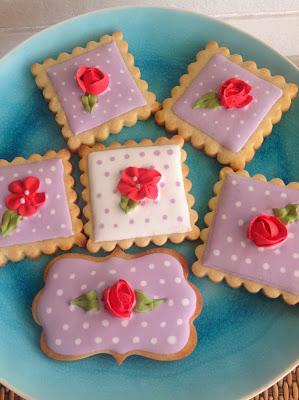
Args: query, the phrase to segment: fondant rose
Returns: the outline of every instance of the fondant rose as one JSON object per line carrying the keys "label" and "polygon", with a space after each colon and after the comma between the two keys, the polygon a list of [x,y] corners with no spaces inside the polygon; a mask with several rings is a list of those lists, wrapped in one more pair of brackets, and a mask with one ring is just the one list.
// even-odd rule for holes
{"label": "fondant rose", "polygon": [[275,216],[265,215],[258,215],[252,219],[249,225],[247,233],[248,238],[254,242],[256,246],[269,247],[277,244],[282,242],[287,238],[288,232],[286,225],[279,219]]}
{"label": "fondant rose", "polygon": [[221,105],[227,108],[241,108],[246,106],[252,101],[253,97],[249,94],[251,90],[251,86],[242,80],[234,78],[230,78],[223,82],[220,87],[218,94],[219,101]]}
{"label": "fondant rose", "polygon": [[161,174],[154,169],[141,168],[133,167],[128,167],[122,171],[120,180],[118,184],[117,188],[122,195],[125,196],[131,200],[138,202],[145,198],[153,199],[157,199],[158,195],[158,191],[157,184],[161,178]]}
{"label": "fondant rose", "polygon": [[8,209],[16,211],[21,216],[30,216],[36,213],[38,207],[39,207],[45,202],[46,198],[44,191],[39,193],[36,191],[39,189],[40,183],[39,179],[33,176],[29,176],[23,180],[17,180],[10,183],[8,187],[9,191],[13,194],[9,194],[6,198],[6,205]]}
{"label": "fondant rose", "polygon": [[76,75],[76,79],[78,84],[84,93],[94,95],[98,95],[107,89],[109,82],[109,76],[98,68],[94,67],[80,66],[77,70]]}
{"label": "fondant rose", "polygon": [[136,297],[134,292],[130,285],[126,280],[121,279],[112,286],[105,289],[102,299],[104,301],[106,309],[114,316],[120,318],[129,318],[131,315],[136,302]]}

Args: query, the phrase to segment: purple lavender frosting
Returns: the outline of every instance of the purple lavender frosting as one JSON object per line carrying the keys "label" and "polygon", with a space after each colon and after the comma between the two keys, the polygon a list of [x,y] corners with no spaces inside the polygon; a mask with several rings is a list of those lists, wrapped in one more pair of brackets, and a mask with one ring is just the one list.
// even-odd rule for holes
{"label": "purple lavender frosting", "polygon": [[[173,106],[173,112],[178,116],[196,128],[201,130],[215,140],[228,149],[234,152],[240,151],[245,144],[269,111],[276,102],[282,95],[282,90],[278,87],[258,77],[247,70],[232,62],[222,55],[215,54],[208,63],[197,76],[183,94]],[[217,92],[222,82],[232,77],[235,77],[245,81],[252,86],[251,94],[254,99],[249,105],[243,108],[227,109],[223,107],[219,107],[212,109],[192,109],[193,105],[197,99],[209,92]]]}
{"label": "purple lavender frosting", "polygon": [[[47,72],[59,98],[66,115],[69,124],[72,131],[75,135],[103,124],[108,121],[138,107],[144,106],[146,101],[135,82],[125,63],[115,42],[112,42],[101,46],[94,50],[49,68]],[[75,76],[78,66],[87,66],[97,67],[109,74],[110,80],[108,89],[102,94],[98,96],[98,104],[92,113],[85,112],[81,102],[81,97],[84,94],[77,84]]]}
{"label": "purple lavender frosting", "polygon": [[273,247],[258,247],[247,238],[247,228],[252,218],[259,214],[273,215],[272,209],[284,207],[290,203],[299,203],[299,191],[263,182],[250,178],[242,177],[235,174],[231,174],[226,177],[221,193],[218,208],[211,227],[208,241],[203,258],[203,263],[208,266],[278,288],[299,295],[299,249],[298,245],[299,231],[299,221],[288,225],[288,237],[286,241]]}
{"label": "purple lavender frosting", "polygon": [[72,223],[66,195],[64,181],[64,169],[62,159],[50,159],[28,164],[8,166],[9,167],[0,167],[0,211],[1,219],[3,214],[7,209],[5,203],[5,197],[9,194],[8,185],[13,181],[18,179],[22,180],[29,176],[36,176],[40,181],[40,185],[38,192],[46,192],[46,201],[42,206],[38,208],[37,213],[32,216],[23,218],[11,235],[4,238],[0,235],[0,247],[5,247],[20,244],[30,243],[60,237],[67,237],[72,235]]}
{"label": "purple lavender frosting", "polygon": [[[43,328],[48,347],[55,352],[64,355],[78,356],[90,353],[109,350],[121,354],[131,351],[138,350],[163,354],[169,354],[178,352],[187,344],[190,334],[190,319],[194,314],[196,307],[196,294],[184,278],[182,266],[176,258],[164,253],[155,253],[128,260],[114,257],[100,263],[80,258],[66,258],[57,260],[51,269],[37,307],[37,316]],[[98,312],[88,312],[68,303],[73,299],[90,290],[97,290],[100,299],[105,288],[111,286],[121,278],[127,280],[134,290],[140,290],[153,298],[166,298],[166,302],[150,312],[142,313],[134,313],[130,319],[121,319],[114,317],[106,311],[103,304]]]}

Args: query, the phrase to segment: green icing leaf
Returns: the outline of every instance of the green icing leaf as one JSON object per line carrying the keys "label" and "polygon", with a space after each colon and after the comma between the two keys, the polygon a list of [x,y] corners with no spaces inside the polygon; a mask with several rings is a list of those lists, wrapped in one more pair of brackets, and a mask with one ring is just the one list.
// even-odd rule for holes
{"label": "green icing leaf", "polygon": [[89,94],[85,94],[85,95],[81,97],[81,101],[84,108],[87,112],[91,113],[93,109],[97,102],[97,96]]}
{"label": "green icing leaf", "polygon": [[92,111],[97,102],[97,96],[95,95],[88,94],[90,95],[88,95],[89,99],[89,103],[91,110]]}
{"label": "green icing leaf", "polygon": [[121,197],[120,206],[122,210],[126,213],[128,213],[134,209],[139,203],[134,201],[130,199],[126,196],[122,195]]}
{"label": "green icing leaf", "polygon": [[2,218],[1,229],[1,233],[4,238],[10,234],[14,231],[18,223],[22,218],[22,217],[12,210],[8,210],[3,214]]}
{"label": "green icing leaf", "polygon": [[136,304],[134,310],[136,312],[148,312],[153,310],[157,307],[164,303],[167,300],[163,299],[153,299],[150,297],[146,295],[141,291],[137,290],[135,290],[136,300]]}
{"label": "green icing leaf", "polygon": [[95,312],[99,310],[100,308],[100,304],[97,296],[97,292],[94,290],[92,290],[88,292],[72,300],[71,299],[71,304],[73,304],[81,308],[86,311],[90,311]]}
{"label": "green icing leaf", "polygon": [[213,108],[220,106],[220,104],[216,93],[215,92],[211,92],[204,95],[197,100],[196,101],[193,105],[193,109],[197,109],[208,108],[208,109]]}
{"label": "green icing leaf", "polygon": [[295,222],[299,220],[299,204],[288,204],[286,207],[282,208],[274,208],[273,211],[274,215],[280,219],[285,225],[290,224]]}

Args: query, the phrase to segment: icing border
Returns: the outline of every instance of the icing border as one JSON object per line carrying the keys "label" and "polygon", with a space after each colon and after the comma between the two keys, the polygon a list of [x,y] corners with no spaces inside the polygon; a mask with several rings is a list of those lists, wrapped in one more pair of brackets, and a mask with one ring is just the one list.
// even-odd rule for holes
{"label": "icing border", "polygon": [[268,182],[275,185],[299,190],[299,182],[292,182],[287,185],[279,178],[274,178],[268,181],[264,175],[257,174],[251,177],[247,171],[243,170],[235,172],[230,167],[225,167],[220,170],[220,180],[215,183],[213,190],[216,196],[210,198],[208,205],[211,211],[206,214],[204,218],[207,228],[203,229],[200,236],[203,243],[195,248],[195,253],[197,260],[192,266],[192,272],[197,276],[201,278],[207,276],[212,281],[216,283],[225,280],[228,285],[232,288],[238,288],[243,285],[248,292],[252,293],[256,293],[262,290],[265,295],[270,298],[276,298],[281,296],[286,303],[290,305],[296,305],[299,301],[299,296],[289,292],[267,285],[232,274],[220,271],[218,269],[207,266],[202,263],[202,259],[207,243],[208,243],[209,233],[212,226],[214,217],[216,213],[222,188],[226,175],[233,173],[242,176],[258,180],[262,182]]}
{"label": "icing border", "polygon": [[[198,219],[198,213],[192,207],[195,201],[194,197],[189,193],[191,189],[192,185],[191,181],[187,178],[189,172],[189,168],[184,162],[187,157],[186,151],[182,149],[185,140],[180,136],[176,135],[170,139],[163,137],[159,138],[154,142],[149,139],[143,139],[138,143],[132,140],[127,141],[123,145],[117,142],[112,143],[106,147],[102,144],[98,144],[93,147],[81,146],[79,150],[79,154],[80,158],[79,167],[82,172],[80,179],[81,183],[85,188],[82,193],[83,199],[87,205],[83,208],[83,213],[88,222],[84,225],[84,232],[89,238],[87,244],[87,248],[90,252],[94,253],[102,249],[106,251],[112,251],[117,244],[124,250],[129,248],[134,244],[140,247],[145,247],[151,242],[159,246],[164,245],[168,239],[172,242],[177,244],[182,242],[185,239],[194,240],[198,239],[200,232],[199,228],[195,224]],[[168,235],[159,235],[115,241],[95,242],[93,239],[93,230],[92,221],[91,202],[89,190],[88,167],[88,155],[92,152],[99,151],[112,150],[117,148],[136,147],[159,145],[167,145],[169,144],[175,144],[180,146],[181,150],[181,155],[182,171],[187,202],[189,207],[191,227],[191,231],[184,233],[176,233]]]}
{"label": "icing border", "polygon": [[[156,360],[163,361],[175,361],[186,357],[192,353],[197,343],[197,332],[193,321],[200,315],[203,304],[202,297],[197,287],[192,282],[188,281],[189,271],[188,263],[184,256],[177,251],[165,248],[148,250],[144,252],[136,254],[126,254],[119,248],[117,248],[107,256],[101,257],[96,257],[88,255],[71,253],[60,255],[49,262],[44,272],[44,281],[45,283],[52,267],[54,267],[57,261],[66,258],[79,258],[86,260],[95,261],[101,263],[110,258],[117,257],[126,260],[143,257],[150,254],[157,253],[162,253],[167,254],[176,258],[182,267],[185,280],[193,290],[196,296],[196,308],[192,316],[189,321],[190,327],[190,333],[188,341],[184,347],[179,352],[166,354],[160,354],[139,350],[140,351],[133,350],[123,354],[116,353],[108,350],[89,353],[78,356],[65,356],[51,350],[47,345],[44,331],[42,331],[40,342],[41,348],[44,353],[53,359],[61,361],[66,360],[70,361],[83,359],[100,354],[108,354],[114,357],[114,358],[119,366],[128,357],[132,355],[137,355]],[[32,314],[35,321],[38,325],[41,325],[37,317],[37,307],[44,288],[34,297],[32,308]]]}
{"label": "icing border", "polygon": [[[160,108],[160,105],[156,100],[155,94],[149,91],[147,82],[141,79],[141,74],[139,69],[134,64],[134,58],[132,54],[128,52],[128,43],[124,41],[122,32],[115,32],[111,35],[103,35],[98,42],[94,41],[88,42],[84,48],[80,47],[74,48],[71,53],[64,52],[59,54],[57,59],[48,58],[41,64],[36,63],[31,66],[31,71],[35,79],[36,85],[43,90],[43,97],[47,100],[49,108],[55,115],[56,121],[61,128],[62,135],[64,136],[71,151],[76,151],[81,144],[92,145],[98,140],[103,141],[111,134],[115,134],[120,132],[124,126],[132,126],[136,124],[138,120],[146,120],[155,112]],[[115,42],[128,69],[147,103],[146,105],[127,112],[96,127],[85,131],[77,135],[74,135],[68,123],[66,115],[54,88],[47,74],[47,69],[52,66],[59,64],[95,49],[113,41]]]}
{"label": "icing border", "polygon": [[27,159],[20,157],[16,157],[11,162],[1,159],[0,162],[0,167],[19,165],[30,164],[44,160],[57,158],[63,160],[64,172],[64,182],[72,223],[73,235],[65,238],[57,238],[39,241],[25,244],[21,244],[10,246],[0,248],[0,268],[8,261],[19,261],[26,257],[33,259],[38,257],[42,254],[52,254],[59,249],[64,250],[70,250],[75,244],[81,247],[85,246],[86,238],[82,232],[83,226],[83,222],[79,219],[80,209],[75,203],[77,195],[73,187],[75,183],[74,179],[71,175],[72,170],[72,166],[69,160],[72,154],[66,149],[63,149],[57,152],[52,150],[47,152],[45,155],[33,154]]}
{"label": "icing border", "polygon": [[[265,68],[258,68],[254,61],[244,61],[241,55],[235,54],[231,54],[228,48],[219,46],[217,42],[211,41],[206,44],[205,50],[199,51],[196,56],[196,61],[188,65],[188,70],[187,74],[182,75],[179,81],[179,86],[174,87],[171,92],[171,97],[164,100],[162,104],[162,109],[155,114],[156,123],[165,126],[166,131],[175,132],[183,136],[184,139],[190,141],[193,146],[198,149],[202,149],[209,156],[216,157],[219,162],[223,164],[229,164],[234,170],[243,169],[246,163],[250,161],[254,156],[255,152],[262,144],[265,137],[271,134],[273,125],[279,122],[282,116],[282,112],[286,112],[290,108],[292,99],[296,96],[298,89],[297,85],[286,82],[284,77],[279,75],[272,76],[270,70]],[[243,147],[239,152],[233,152],[227,149],[201,130],[194,127],[179,117],[172,111],[172,107],[197,75],[207,64],[215,54],[220,54],[226,57],[227,59],[263,79],[282,89],[283,93],[282,97],[275,103]]]}

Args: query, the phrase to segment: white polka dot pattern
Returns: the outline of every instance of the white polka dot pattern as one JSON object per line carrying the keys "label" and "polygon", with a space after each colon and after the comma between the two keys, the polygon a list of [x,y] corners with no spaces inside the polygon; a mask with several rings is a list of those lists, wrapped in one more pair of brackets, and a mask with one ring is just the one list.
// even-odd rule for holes
{"label": "white polka dot pattern", "polygon": [[[174,257],[161,253],[154,253],[145,256],[127,260],[113,258],[101,263],[75,258],[61,260],[55,265],[48,277],[47,284],[42,293],[37,309],[37,314],[45,332],[49,347],[60,354],[80,355],[97,351],[101,349],[114,351],[122,354],[135,349],[164,354],[177,352],[185,346],[190,333],[189,321],[195,310],[196,304],[196,297],[192,288],[186,283],[181,265]],[[112,286],[119,278],[127,279],[133,288],[137,288],[153,298],[166,298],[166,303],[147,313],[134,313],[129,319],[122,319],[114,317],[106,310],[103,302],[99,311],[87,313],[75,305],[69,305],[69,301],[82,293],[81,287],[86,287],[85,291],[94,288],[97,292],[100,299],[106,287]],[[159,279],[163,279],[167,284],[163,285],[159,284]],[[109,274],[111,270],[117,271],[114,275]],[[134,266],[135,272],[130,272]],[[155,268],[148,267],[155,264]]]}
{"label": "white polka dot pattern", "polygon": [[[63,107],[70,126],[75,135],[103,124],[109,120],[138,107],[144,106],[146,101],[128,70],[121,56],[116,44],[113,42],[101,46],[101,51],[99,54],[97,49],[89,52],[89,58],[85,54],[49,68],[47,72],[51,81],[55,88],[59,98],[63,100]],[[108,89],[98,97],[98,103],[92,115],[86,112],[81,103],[82,92],[74,78],[77,69],[79,65],[94,66],[101,69],[110,76],[110,80]]]}
{"label": "white polka dot pattern", "polygon": [[[259,214],[273,215],[271,208],[284,207],[289,203],[299,203],[299,191],[263,182],[253,179],[231,174],[226,177],[222,190],[221,199],[210,233],[203,260],[204,264],[209,266],[256,281],[260,281],[269,285],[292,293],[299,294],[299,280],[295,279],[299,273],[299,258],[298,245],[294,239],[299,236],[299,223],[294,223],[288,226],[288,237],[286,241],[273,247],[258,247],[247,238],[248,225],[252,218]],[[222,219],[222,215],[229,215],[229,220]],[[237,202],[242,203],[239,208]]]}
{"label": "white polka dot pattern", "polygon": [[[249,71],[230,61],[225,57],[219,54],[214,56],[191,83],[183,94],[173,106],[173,110],[176,115],[193,126],[199,129],[230,150],[234,152],[239,152],[276,101],[282,96],[282,90],[271,83],[256,76]],[[193,105],[198,98],[210,92],[218,92],[221,83],[234,75],[238,75],[240,79],[247,81],[252,87],[251,95],[255,98],[246,108],[236,109],[227,109],[223,107],[219,107],[212,109],[193,109]],[[266,90],[270,93],[265,95]],[[212,67],[214,63],[217,67]]]}
{"label": "white polka dot pattern", "polygon": [[[8,167],[0,167],[0,209],[6,209],[5,198],[9,194],[8,187],[9,183],[17,179],[24,179],[29,175],[37,177],[40,181],[40,185],[38,191],[46,193],[46,202],[39,208],[37,213],[32,216],[23,218],[19,223],[14,235],[9,235],[5,238],[1,237],[0,242],[1,247],[28,243],[60,237],[70,236],[72,233],[72,225],[65,191],[64,180],[64,169],[62,159],[43,160],[32,164],[16,165]],[[57,201],[56,197],[58,189],[61,194],[61,198]],[[59,228],[62,222],[66,228],[63,231]],[[51,184],[47,183],[51,180]]]}

